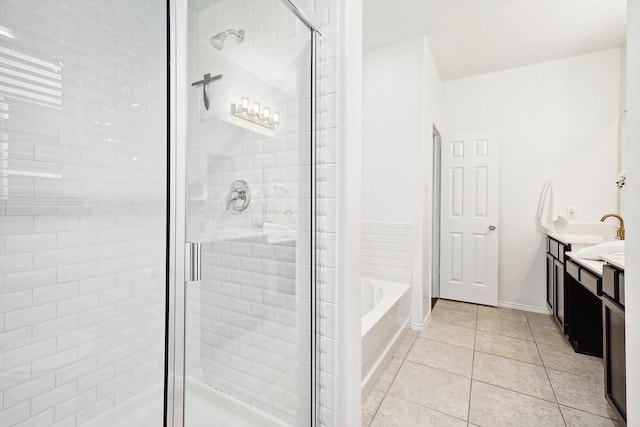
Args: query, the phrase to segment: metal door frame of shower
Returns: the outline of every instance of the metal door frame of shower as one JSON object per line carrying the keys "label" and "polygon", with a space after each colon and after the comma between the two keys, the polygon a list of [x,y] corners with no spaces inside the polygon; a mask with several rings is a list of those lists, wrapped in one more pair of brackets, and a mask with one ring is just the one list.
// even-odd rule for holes
{"label": "metal door frame of shower", "polygon": [[[184,427],[185,368],[186,280],[185,266],[186,218],[186,115],[178,113],[187,111],[187,51],[178,47],[187,47],[188,0],[167,0],[167,47],[168,69],[167,96],[168,110],[167,124],[168,145],[167,150],[169,170],[167,181],[168,202],[167,211],[169,217],[167,222],[168,246],[166,305],[164,423],[164,427]],[[317,126],[316,122],[317,110],[316,70],[317,66],[317,40],[321,33],[292,0],[280,0],[311,32],[311,130],[310,134],[311,152],[311,265],[310,271],[311,297],[311,344],[310,366],[311,376],[311,413],[310,426],[318,426],[319,402],[319,383],[318,330],[317,249]]]}

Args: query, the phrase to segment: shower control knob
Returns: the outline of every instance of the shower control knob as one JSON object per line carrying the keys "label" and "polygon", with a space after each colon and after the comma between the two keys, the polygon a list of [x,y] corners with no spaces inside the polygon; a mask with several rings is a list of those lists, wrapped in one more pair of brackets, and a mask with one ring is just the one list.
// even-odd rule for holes
{"label": "shower control knob", "polygon": [[496,229],[496,226],[494,225],[489,225],[488,229],[489,227],[489,231],[490,230],[492,231]]}

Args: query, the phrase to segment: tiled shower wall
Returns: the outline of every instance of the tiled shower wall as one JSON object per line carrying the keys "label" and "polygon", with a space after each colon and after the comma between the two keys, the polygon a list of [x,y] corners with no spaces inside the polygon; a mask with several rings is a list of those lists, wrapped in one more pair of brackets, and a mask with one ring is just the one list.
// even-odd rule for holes
{"label": "tiled shower wall", "polygon": [[[164,340],[166,131],[165,127],[166,47],[164,0],[112,1],[93,0],[23,1],[0,0],[0,23],[4,34],[0,38],[0,281],[0,425],[4,426],[79,426],[148,388],[161,397]],[[162,413],[157,413],[157,425],[161,425]]]}

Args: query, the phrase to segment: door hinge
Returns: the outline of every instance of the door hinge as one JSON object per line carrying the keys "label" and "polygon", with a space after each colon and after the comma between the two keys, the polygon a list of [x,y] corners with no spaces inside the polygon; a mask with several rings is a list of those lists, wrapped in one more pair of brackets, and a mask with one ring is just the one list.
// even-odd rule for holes
{"label": "door hinge", "polygon": [[186,272],[185,277],[187,282],[199,282],[201,279],[201,246],[200,242],[186,242],[185,251],[185,266]]}

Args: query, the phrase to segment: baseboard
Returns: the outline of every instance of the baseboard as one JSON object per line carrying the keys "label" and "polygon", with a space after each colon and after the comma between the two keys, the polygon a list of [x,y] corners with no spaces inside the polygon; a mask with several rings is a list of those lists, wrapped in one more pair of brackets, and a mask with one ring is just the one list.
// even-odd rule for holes
{"label": "baseboard", "polygon": [[502,301],[499,301],[497,306],[502,307],[509,308],[538,313],[552,315],[551,311],[546,307],[542,307],[532,306],[514,303]]}
{"label": "baseboard", "polygon": [[421,331],[427,326],[431,318],[431,310],[429,310],[429,311],[424,319],[422,323],[417,323],[413,322],[412,321],[410,326],[412,330]]}

